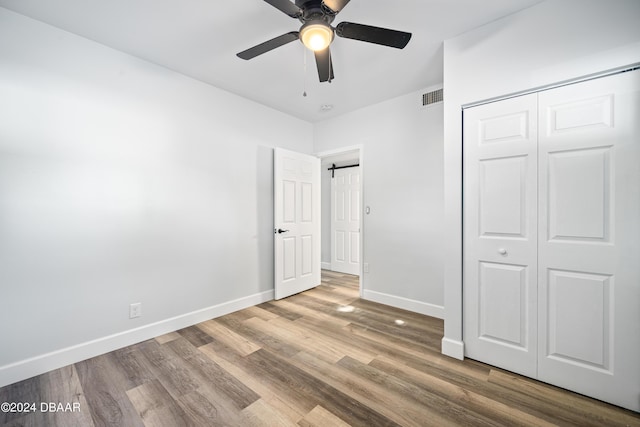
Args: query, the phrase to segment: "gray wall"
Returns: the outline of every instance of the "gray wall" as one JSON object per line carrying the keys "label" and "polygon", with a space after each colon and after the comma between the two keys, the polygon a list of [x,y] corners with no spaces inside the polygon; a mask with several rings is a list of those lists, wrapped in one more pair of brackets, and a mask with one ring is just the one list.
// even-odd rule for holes
{"label": "gray wall", "polygon": [[[248,298],[248,302],[273,295],[273,256],[272,147],[277,146],[308,153],[312,152],[312,125],[176,73],[0,8],[0,125],[0,377],[0,386],[76,358],[91,355],[81,350],[85,344],[107,339],[113,342],[92,349],[107,351],[112,344],[147,338],[137,329],[162,325],[179,327],[188,314],[216,313],[214,308]],[[142,318],[129,320],[129,303],[142,302]],[[58,357],[66,351],[69,357]]]}
{"label": "gray wall", "polygon": [[363,255],[365,263],[369,263],[370,271],[364,278],[364,297],[436,316],[443,316],[443,257],[441,251],[442,240],[443,202],[442,154],[443,150],[443,104],[426,107],[421,106],[421,93],[437,88],[429,88],[315,124],[314,135],[315,152],[320,152],[362,144],[364,206],[371,206],[371,214],[363,217],[364,242]]}

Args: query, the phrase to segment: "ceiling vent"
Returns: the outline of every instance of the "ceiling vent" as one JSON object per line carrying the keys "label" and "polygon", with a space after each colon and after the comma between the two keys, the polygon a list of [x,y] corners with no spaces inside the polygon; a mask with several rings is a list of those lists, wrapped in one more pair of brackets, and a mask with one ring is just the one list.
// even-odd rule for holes
{"label": "ceiling vent", "polygon": [[439,89],[434,91],[426,93],[422,95],[422,105],[425,106],[444,101],[443,100],[443,89]]}

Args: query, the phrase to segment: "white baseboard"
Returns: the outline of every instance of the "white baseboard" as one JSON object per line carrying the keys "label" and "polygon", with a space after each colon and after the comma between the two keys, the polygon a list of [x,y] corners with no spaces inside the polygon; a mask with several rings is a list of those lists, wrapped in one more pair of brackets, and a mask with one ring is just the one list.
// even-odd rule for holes
{"label": "white baseboard", "polygon": [[368,300],[422,314],[441,319],[444,319],[444,307],[396,296],[364,289],[362,298]]}
{"label": "white baseboard", "polygon": [[464,358],[464,343],[461,341],[454,340],[444,337],[441,342],[442,354],[461,360],[465,359]]}
{"label": "white baseboard", "polygon": [[327,270],[331,270],[331,263],[329,262],[321,262],[321,269]]}
{"label": "white baseboard", "polygon": [[213,306],[108,336],[41,355],[0,367],[0,388],[8,385],[56,369],[140,342],[214,318],[218,317],[274,299],[274,291],[270,290]]}

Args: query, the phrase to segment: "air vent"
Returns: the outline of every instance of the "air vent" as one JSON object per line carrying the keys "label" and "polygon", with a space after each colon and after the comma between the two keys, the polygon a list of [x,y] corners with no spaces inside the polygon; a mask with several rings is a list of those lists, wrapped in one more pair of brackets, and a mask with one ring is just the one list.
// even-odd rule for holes
{"label": "air vent", "polygon": [[443,89],[439,89],[434,91],[426,93],[422,95],[422,105],[425,106],[443,101]]}

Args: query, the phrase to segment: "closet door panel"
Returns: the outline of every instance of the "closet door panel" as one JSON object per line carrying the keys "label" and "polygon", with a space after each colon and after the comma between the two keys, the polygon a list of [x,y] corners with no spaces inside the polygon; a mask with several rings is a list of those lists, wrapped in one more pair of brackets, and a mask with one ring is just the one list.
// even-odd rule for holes
{"label": "closet door panel", "polygon": [[610,199],[612,180],[612,147],[598,147],[592,148],[548,153],[548,190],[547,194],[548,202],[549,225],[547,239],[556,242],[579,242],[610,243],[610,237],[612,214],[612,207]]}
{"label": "closet door panel", "polygon": [[538,324],[539,342],[538,379],[635,410],[640,411],[640,285],[640,122],[640,71],[634,71],[550,90],[539,94],[539,191]]}
{"label": "closet door panel", "polygon": [[528,323],[526,306],[528,289],[530,285],[527,280],[527,267],[523,266],[484,262],[480,262],[478,287],[479,299],[479,336],[483,340],[519,348],[526,352],[528,334],[527,327]]}
{"label": "closet door panel", "polygon": [[464,147],[464,236],[465,241],[464,284],[465,321],[464,326],[465,354],[469,357],[530,376],[536,375],[536,293],[537,271],[536,256],[537,140],[537,119],[536,94],[492,104],[484,105],[465,110]]}
{"label": "closet door panel", "polygon": [[479,232],[481,237],[490,238],[490,237],[526,239],[527,228],[526,219],[526,204],[527,200],[526,187],[526,177],[528,165],[527,156],[519,155],[508,157],[483,159],[478,162],[479,208]]}
{"label": "closet door panel", "polygon": [[[548,356],[575,365],[581,365],[583,369],[602,371],[611,374],[612,327],[613,279],[610,275],[595,274],[561,270],[548,269]],[[575,306],[585,307],[581,310],[575,310]]]}

